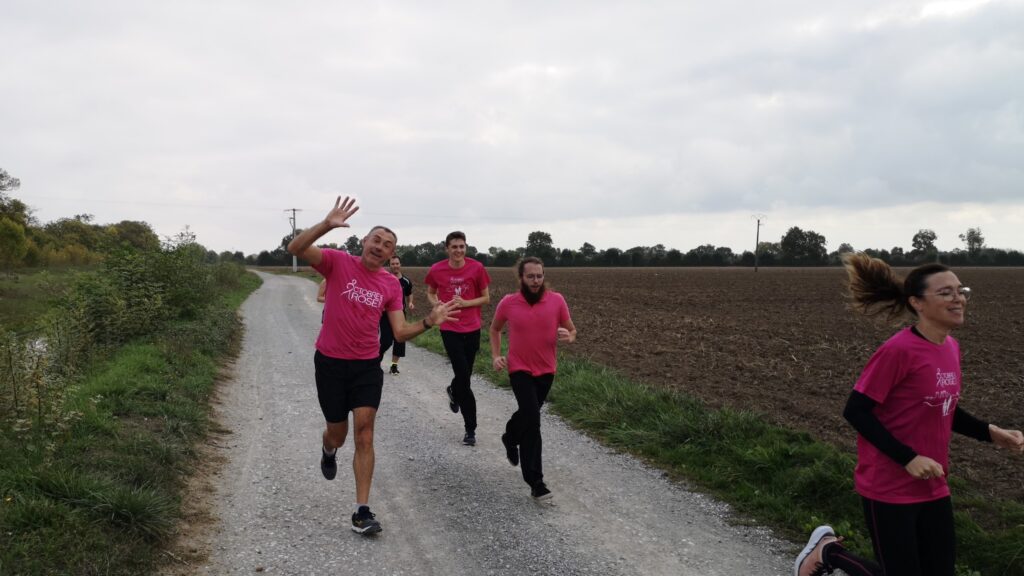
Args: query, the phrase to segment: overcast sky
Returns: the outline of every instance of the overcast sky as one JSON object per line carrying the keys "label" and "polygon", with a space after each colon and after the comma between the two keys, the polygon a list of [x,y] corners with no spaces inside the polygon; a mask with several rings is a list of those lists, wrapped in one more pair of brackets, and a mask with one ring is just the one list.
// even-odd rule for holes
{"label": "overcast sky", "polygon": [[824,234],[832,251],[845,241],[857,248],[904,246],[921,227],[937,231],[939,249],[963,247],[956,235],[979,226],[989,246],[1024,249],[1024,1],[752,0],[615,2],[595,0],[490,2],[33,1],[2,0],[0,34],[0,166],[23,182],[15,196],[30,205],[41,222],[88,212],[98,224],[141,219],[167,237],[189,226],[208,249],[253,252],[275,248],[290,230],[288,208],[296,208],[299,228],[322,219],[337,195],[353,195],[361,207],[349,230],[331,232],[324,240],[340,242],[379,223],[396,229],[400,245],[442,241],[447,232],[460,228],[477,248],[521,246],[533,230],[548,231],[559,249],[591,243],[599,248],[662,244],[685,251],[704,243],[752,250],[756,231],[755,214],[765,215],[760,239],[777,241],[791,225]]}

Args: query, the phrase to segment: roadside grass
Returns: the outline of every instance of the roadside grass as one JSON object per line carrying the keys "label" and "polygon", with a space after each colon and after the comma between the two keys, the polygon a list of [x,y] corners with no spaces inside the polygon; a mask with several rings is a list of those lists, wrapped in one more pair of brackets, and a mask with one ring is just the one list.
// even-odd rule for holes
{"label": "roadside grass", "polygon": [[[592,361],[560,355],[558,376],[548,398],[550,410],[602,442],[632,455],[729,503],[739,515],[735,521],[767,524],[796,542],[802,542],[815,526],[829,524],[845,537],[847,547],[870,558],[874,555],[864,525],[860,498],[854,491],[852,476],[855,457],[828,444],[815,441],[807,434],[773,426],[750,412],[710,409],[694,398],[645,385]],[[961,479],[953,478],[951,484],[955,504],[960,576],[995,575],[1024,576],[1024,505],[1011,501],[993,501],[981,496]],[[491,369],[489,340],[485,326],[474,372],[501,387],[508,388],[507,376]],[[417,345],[442,355],[446,354],[438,330],[431,330],[412,341]]]}
{"label": "roadside grass", "polygon": [[223,358],[237,352],[241,328],[234,309],[261,283],[254,274],[243,274],[235,287],[197,319],[174,322],[159,333],[127,343],[89,365],[82,378],[68,388],[64,408],[71,422],[65,428],[24,435],[0,435],[0,574],[138,574],[151,572],[179,518],[183,485],[195,462],[194,444],[207,433],[209,401]]}

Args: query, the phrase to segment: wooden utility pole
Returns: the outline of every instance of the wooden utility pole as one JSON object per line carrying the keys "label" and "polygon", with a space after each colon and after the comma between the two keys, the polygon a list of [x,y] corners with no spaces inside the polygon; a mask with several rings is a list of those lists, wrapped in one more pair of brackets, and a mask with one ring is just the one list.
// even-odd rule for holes
{"label": "wooden utility pole", "polygon": [[756,225],[755,247],[754,251],[755,263],[755,274],[758,270],[759,258],[759,234],[760,228],[763,224],[763,222],[766,217],[764,214],[756,214],[751,217],[756,220],[757,226]]}
{"label": "wooden utility pole", "polygon": [[[292,213],[289,219],[292,227],[292,238],[294,239],[296,232],[296,212],[302,210],[296,208],[284,209],[285,212],[292,212]],[[292,269],[293,273],[297,272],[297,256],[293,254],[292,261]]]}

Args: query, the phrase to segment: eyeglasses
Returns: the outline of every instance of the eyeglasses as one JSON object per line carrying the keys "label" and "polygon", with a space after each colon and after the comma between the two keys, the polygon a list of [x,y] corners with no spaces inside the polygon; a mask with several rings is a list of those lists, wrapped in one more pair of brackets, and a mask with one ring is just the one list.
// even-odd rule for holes
{"label": "eyeglasses", "polygon": [[951,302],[955,300],[957,296],[962,296],[965,301],[971,300],[971,288],[964,286],[955,290],[949,289],[942,290],[934,293],[923,295],[935,295],[941,297],[944,301]]}

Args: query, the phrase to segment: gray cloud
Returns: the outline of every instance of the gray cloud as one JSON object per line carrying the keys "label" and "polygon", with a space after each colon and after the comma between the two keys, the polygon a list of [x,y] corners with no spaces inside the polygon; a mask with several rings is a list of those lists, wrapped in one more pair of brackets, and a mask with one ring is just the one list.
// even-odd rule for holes
{"label": "gray cloud", "polygon": [[[755,212],[816,215],[820,223],[843,221],[843,215],[875,207],[989,205],[1014,214],[1024,182],[1020,160],[1024,155],[1024,2],[946,1],[942,2],[726,2],[713,4],[580,2],[495,4],[471,3],[259,3],[7,2],[0,30],[0,74],[11,80],[0,94],[0,165],[24,181],[20,194],[45,220],[87,211],[102,221],[143,218],[168,235],[189,223],[213,249],[261,250],[280,240],[284,207],[303,206],[309,223],[340,193],[360,196],[366,214],[390,218],[429,239],[478,220],[485,230],[524,227],[480,245],[512,245],[547,223],[609,235],[589,241],[608,246],[616,236],[584,222],[700,214],[705,228],[660,231],[684,250],[728,227],[721,220]],[[1006,224],[995,214],[987,224],[996,236]]]}

